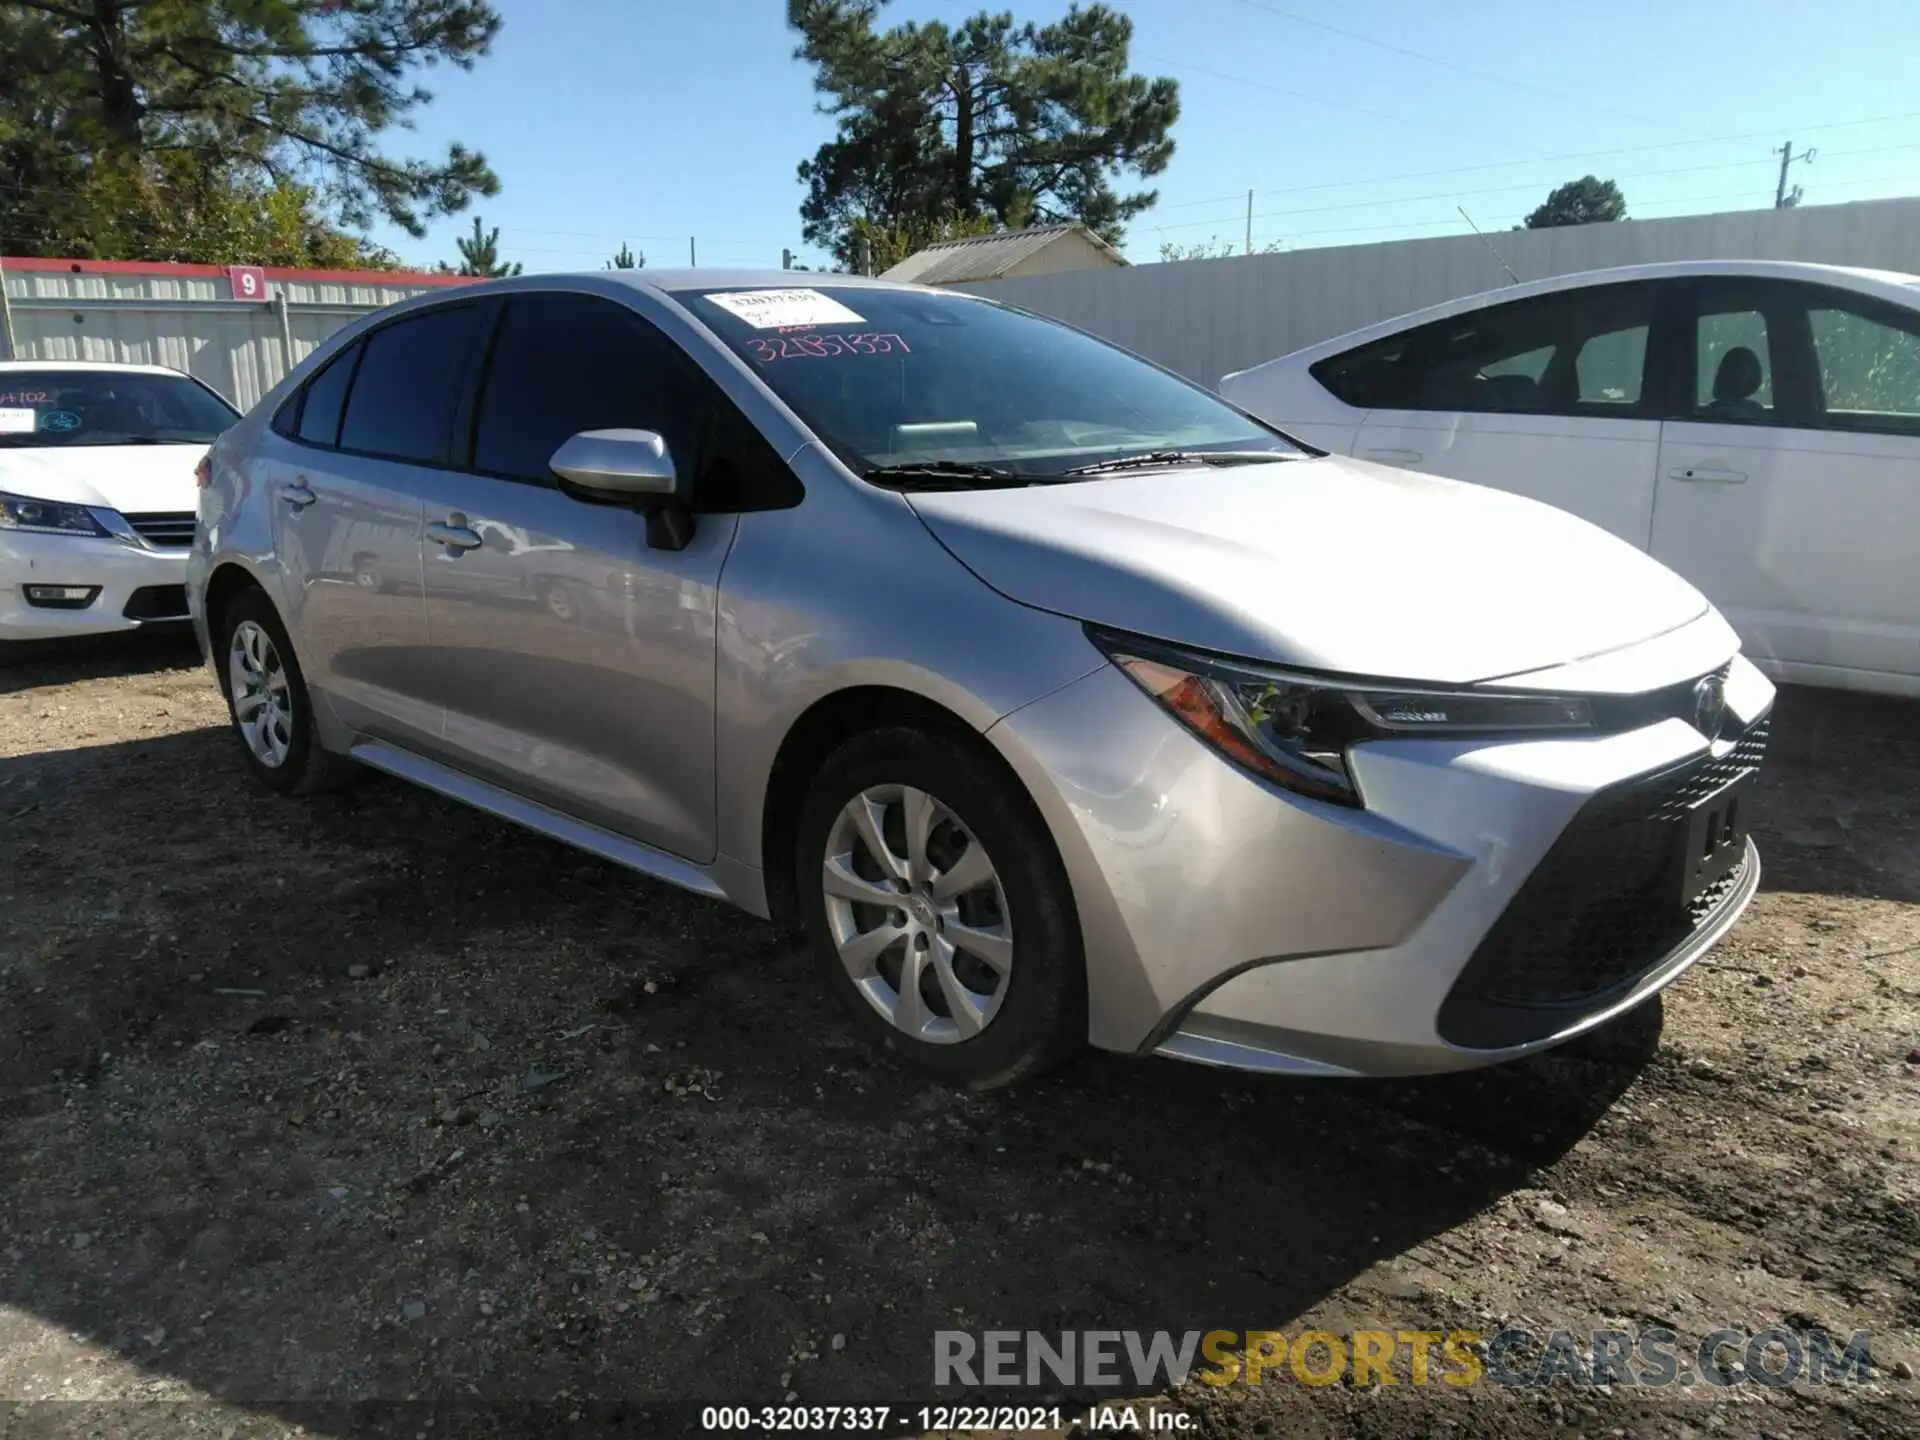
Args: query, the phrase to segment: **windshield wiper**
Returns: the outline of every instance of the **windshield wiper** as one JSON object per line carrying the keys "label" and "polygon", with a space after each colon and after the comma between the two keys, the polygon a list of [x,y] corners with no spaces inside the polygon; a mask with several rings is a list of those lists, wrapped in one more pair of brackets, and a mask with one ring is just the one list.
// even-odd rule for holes
{"label": "windshield wiper", "polygon": [[1186,464],[1228,465],[1266,462],[1294,458],[1289,452],[1261,450],[1204,451],[1184,450],[1158,450],[1120,457],[1071,468],[1057,473],[1068,476],[1078,476],[1141,468],[1165,467]]}
{"label": "windshield wiper", "polygon": [[1005,468],[969,462],[933,460],[875,467],[864,471],[864,477],[871,482],[902,490],[966,489],[1022,487],[1032,483],[1032,479]]}

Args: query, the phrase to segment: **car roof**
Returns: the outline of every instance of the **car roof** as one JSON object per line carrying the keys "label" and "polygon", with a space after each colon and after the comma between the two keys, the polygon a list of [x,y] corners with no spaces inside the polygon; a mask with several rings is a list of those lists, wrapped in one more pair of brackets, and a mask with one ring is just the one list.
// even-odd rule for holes
{"label": "car roof", "polygon": [[15,359],[0,361],[0,373],[47,370],[150,374],[171,376],[184,378],[183,372],[169,367],[148,364],[58,359]]}
{"label": "car roof", "polygon": [[1920,274],[1796,261],[1732,259],[1672,261],[1604,268],[1547,277],[1461,297],[1407,313],[1296,350],[1236,374],[1245,374],[1269,365],[1315,359],[1434,321],[1519,299],[1621,282],[1696,277],[1722,277],[1791,280],[1828,284],[1920,310]]}

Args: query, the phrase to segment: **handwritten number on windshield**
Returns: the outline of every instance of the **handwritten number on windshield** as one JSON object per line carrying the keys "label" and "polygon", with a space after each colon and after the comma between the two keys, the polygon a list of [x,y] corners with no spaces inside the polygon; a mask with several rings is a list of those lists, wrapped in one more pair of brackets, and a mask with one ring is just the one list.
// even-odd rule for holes
{"label": "handwritten number on windshield", "polygon": [[911,353],[910,347],[897,333],[861,333],[857,334],[799,334],[752,338],[745,342],[751,354],[762,364],[792,358],[828,358],[836,356]]}

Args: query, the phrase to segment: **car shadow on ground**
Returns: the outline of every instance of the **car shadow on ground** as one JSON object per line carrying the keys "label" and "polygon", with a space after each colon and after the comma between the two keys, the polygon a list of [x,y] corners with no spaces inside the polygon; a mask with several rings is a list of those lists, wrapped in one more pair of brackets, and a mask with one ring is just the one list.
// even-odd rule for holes
{"label": "car shadow on ground", "polygon": [[1658,1005],[1555,1055],[1494,1071],[1434,1080],[1338,1084],[1252,1077],[1146,1060],[1095,1056],[1015,1092],[971,1097],[922,1082],[861,1048],[806,957],[765,923],[639,879],[421,792],[381,780],[299,804],[254,787],[223,731],[207,731],[0,762],[0,779],[34,806],[7,825],[10,862],[0,883],[0,1115],[0,1301],[204,1394],[327,1423],[309,1402],[434,1395],[505,1400],[638,1396],[732,1402],[930,1395],[935,1329],[1277,1329],[1340,1287],[1456,1225],[1564,1154],[1630,1082],[1659,1042]]}
{"label": "car shadow on ground", "polygon": [[0,645],[0,695],[55,688],[81,680],[110,676],[128,676],[191,668],[202,662],[192,631],[186,625],[170,624],[150,630],[72,640],[15,642]]}

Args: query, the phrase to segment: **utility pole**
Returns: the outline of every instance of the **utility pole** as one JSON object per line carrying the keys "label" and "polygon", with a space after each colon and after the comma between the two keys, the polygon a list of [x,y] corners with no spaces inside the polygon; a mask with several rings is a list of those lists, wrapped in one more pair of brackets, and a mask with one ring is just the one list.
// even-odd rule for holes
{"label": "utility pole", "polygon": [[866,276],[872,276],[871,241],[863,234],[858,241],[858,256],[857,273]]}
{"label": "utility pole", "polygon": [[1252,226],[1254,195],[1254,191],[1250,188],[1247,198],[1246,225],[1243,255],[1252,255]]}
{"label": "utility pole", "polygon": [[788,270],[792,269],[793,258],[791,249],[783,247],[781,269]]}
{"label": "utility pole", "polygon": [[1798,155],[1792,154],[1792,143],[1790,139],[1774,152],[1782,156],[1775,202],[1775,209],[1789,208],[1798,204],[1803,194],[1800,186],[1796,185],[1789,189],[1787,184],[1790,164],[1797,162],[1811,162],[1817,152],[1813,147]]}
{"label": "utility pole", "polygon": [[697,268],[697,258],[695,237],[689,236],[689,264],[690,268]]}

